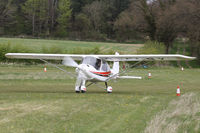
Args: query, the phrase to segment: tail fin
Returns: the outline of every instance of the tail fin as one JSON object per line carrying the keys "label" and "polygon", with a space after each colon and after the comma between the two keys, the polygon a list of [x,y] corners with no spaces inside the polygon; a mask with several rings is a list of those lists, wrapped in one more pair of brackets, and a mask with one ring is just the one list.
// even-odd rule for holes
{"label": "tail fin", "polygon": [[[115,74],[119,73],[119,61],[114,61],[112,70],[113,72],[113,74]],[[117,53],[116,51],[115,55],[119,55],[118,51]]]}

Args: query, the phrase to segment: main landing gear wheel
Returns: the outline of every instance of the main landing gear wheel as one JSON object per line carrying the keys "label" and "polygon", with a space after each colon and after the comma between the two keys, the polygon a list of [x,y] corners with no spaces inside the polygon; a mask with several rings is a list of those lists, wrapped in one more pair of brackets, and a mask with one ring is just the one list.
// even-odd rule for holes
{"label": "main landing gear wheel", "polygon": [[112,87],[110,86],[107,87],[107,92],[110,93],[112,93]]}
{"label": "main landing gear wheel", "polygon": [[75,92],[78,93],[80,93],[80,87],[78,86],[75,87]]}
{"label": "main landing gear wheel", "polygon": [[87,91],[81,90],[81,93],[85,93]]}
{"label": "main landing gear wheel", "polygon": [[108,93],[112,93],[112,87],[110,85],[109,87],[106,81],[105,83],[106,89]]}
{"label": "main landing gear wheel", "polygon": [[81,93],[85,93],[86,91],[86,87],[85,86],[81,86]]}

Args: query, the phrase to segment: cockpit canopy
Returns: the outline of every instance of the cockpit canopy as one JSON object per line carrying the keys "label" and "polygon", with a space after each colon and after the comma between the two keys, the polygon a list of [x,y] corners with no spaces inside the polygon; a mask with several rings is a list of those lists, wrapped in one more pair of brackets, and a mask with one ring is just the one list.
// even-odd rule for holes
{"label": "cockpit canopy", "polygon": [[106,61],[104,61],[98,58],[92,57],[87,56],[89,57],[85,57],[82,61],[82,64],[88,64],[92,66],[97,70],[102,71],[107,71],[105,72],[110,71],[110,68]]}

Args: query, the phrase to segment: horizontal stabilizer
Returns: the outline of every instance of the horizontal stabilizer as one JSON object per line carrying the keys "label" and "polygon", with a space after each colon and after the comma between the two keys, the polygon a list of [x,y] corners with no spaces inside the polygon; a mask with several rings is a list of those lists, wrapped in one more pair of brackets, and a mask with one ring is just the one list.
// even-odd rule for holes
{"label": "horizontal stabilizer", "polygon": [[116,78],[125,79],[142,79],[142,77],[134,76],[120,76]]}

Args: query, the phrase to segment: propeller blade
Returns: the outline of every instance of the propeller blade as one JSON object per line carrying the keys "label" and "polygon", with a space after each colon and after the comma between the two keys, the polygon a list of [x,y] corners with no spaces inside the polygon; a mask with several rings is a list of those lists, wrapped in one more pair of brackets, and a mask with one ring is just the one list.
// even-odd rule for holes
{"label": "propeller blade", "polygon": [[71,57],[65,57],[62,63],[64,64],[62,65],[73,67],[78,67],[78,63],[74,61]]}
{"label": "propeller blade", "polygon": [[74,61],[71,57],[65,57],[62,63],[64,64],[62,65],[73,67],[75,67],[82,71],[84,74],[88,75],[88,74],[87,70],[86,70],[79,65],[78,64],[78,63]]}

